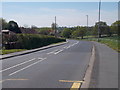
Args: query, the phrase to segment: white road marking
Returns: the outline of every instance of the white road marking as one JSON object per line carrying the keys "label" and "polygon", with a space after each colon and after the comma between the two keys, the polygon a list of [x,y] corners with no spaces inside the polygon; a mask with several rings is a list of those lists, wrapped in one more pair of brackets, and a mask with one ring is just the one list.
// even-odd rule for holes
{"label": "white road marking", "polygon": [[66,46],[62,48],[67,48],[67,46]]}
{"label": "white road marking", "polygon": [[68,46],[67,49],[71,47],[72,46]]}
{"label": "white road marking", "polygon": [[39,57],[38,57],[38,59],[44,59]]}
{"label": "white road marking", "polygon": [[51,52],[50,52],[46,54],[51,54],[57,51],[59,51],[57,50],[59,49],[55,50]]}
{"label": "white road marking", "polygon": [[53,54],[57,54],[63,51],[63,49],[59,51]]}
{"label": "white road marking", "polygon": [[23,62],[13,66],[0,71],[1,72],[3,72],[16,67],[22,65],[31,61],[35,60],[37,58],[33,58],[33,59]]}
{"label": "white road marking", "polygon": [[44,58],[41,60],[36,62],[25,67],[12,73],[10,74],[9,75],[9,76],[13,75],[17,73],[30,67],[38,63],[43,61],[44,60],[48,58]]}

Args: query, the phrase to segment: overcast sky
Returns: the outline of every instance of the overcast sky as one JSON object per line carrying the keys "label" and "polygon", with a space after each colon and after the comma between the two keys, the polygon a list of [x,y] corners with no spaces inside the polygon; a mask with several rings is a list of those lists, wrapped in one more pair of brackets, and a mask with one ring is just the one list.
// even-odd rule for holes
{"label": "overcast sky", "polygon": [[[54,22],[54,18],[56,15],[57,19],[57,24],[60,26],[76,26],[80,25],[81,26],[85,26],[86,24],[86,15],[90,16],[89,17],[89,26],[91,26],[95,24],[98,20],[98,2],[2,2],[2,17],[8,21],[12,20],[16,21],[19,25],[20,26],[24,26],[25,24],[29,26],[34,25],[38,26],[39,27],[46,27],[51,26],[52,22]],[[103,21],[107,22],[108,25],[110,25],[117,20],[118,20],[118,2],[102,2],[101,7],[101,21]]]}

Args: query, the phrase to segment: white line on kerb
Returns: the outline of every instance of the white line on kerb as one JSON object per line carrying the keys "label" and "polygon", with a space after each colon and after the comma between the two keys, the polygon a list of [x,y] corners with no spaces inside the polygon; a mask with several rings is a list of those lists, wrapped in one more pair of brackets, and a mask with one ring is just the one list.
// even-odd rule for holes
{"label": "white line on kerb", "polygon": [[16,67],[22,65],[31,61],[35,60],[37,58],[33,58],[33,59],[23,62],[13,66],[0,71],[1,72],[3,72]]}
{"label": "white line on kerb", "polygon": [[13,75],[17,73],[30,67],[38,63],[43,61],[44,60],[48,58],[44,58],[41,60],[36,62],[25,67],[12,73],[10,74],[9,75],[9,76]]}

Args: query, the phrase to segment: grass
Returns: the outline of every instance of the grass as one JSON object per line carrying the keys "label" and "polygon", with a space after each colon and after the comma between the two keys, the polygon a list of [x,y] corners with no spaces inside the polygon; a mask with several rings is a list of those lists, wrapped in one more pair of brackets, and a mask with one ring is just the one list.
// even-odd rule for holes
{"label": "grass", "polygon": [[8,50],[2,50],[1,54],[2,52],[2,55],[12,53],[16,52],[25,51],[27,49],[12,49]]}
{"label": "grass", "polygon": [[[112,36],[114,37],[107,37],[101,38],[100,37],[99,42],[105,44],[111,48],[119,52],[120,52],[120,48],[119,50],[120,46],[120,41],[119,43],[120,37],[116,36]],[[98,42],[98,39],[96,38],[87,38],[89,39],[84,39],[82,40],[94,41]],[[81,40],[81,39],[80,38],[80,40]]]}
{"label": "grass", "polygon": [[[11,53],[23,51],[28,50],[26,49],[10,49],[8,50],[0,50],[0,54],[2,54],[2,55]],[[57,42],[59,43],[54,43],[50,45],[56,44],[64,43],[62,42]]]}

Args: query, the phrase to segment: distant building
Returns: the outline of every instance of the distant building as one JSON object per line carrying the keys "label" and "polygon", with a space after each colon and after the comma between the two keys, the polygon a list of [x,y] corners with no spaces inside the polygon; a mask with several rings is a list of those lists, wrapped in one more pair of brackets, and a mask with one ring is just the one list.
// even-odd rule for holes
{"label": "distant building", "polygon": [[9,30],[2,30],[2,34],[8,35],[15,34],[15,33]]}

